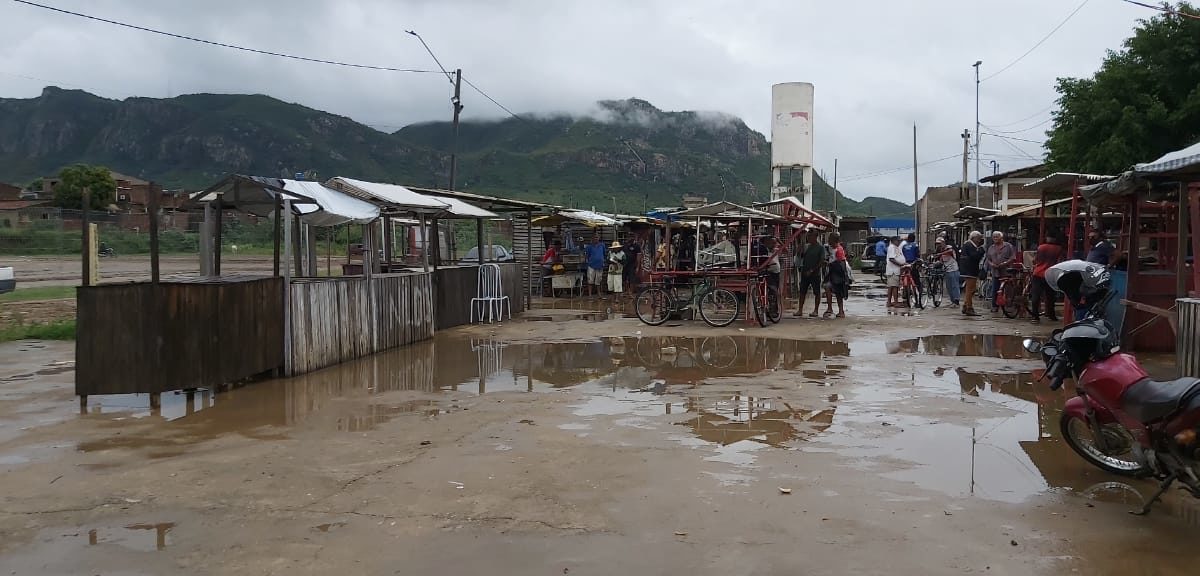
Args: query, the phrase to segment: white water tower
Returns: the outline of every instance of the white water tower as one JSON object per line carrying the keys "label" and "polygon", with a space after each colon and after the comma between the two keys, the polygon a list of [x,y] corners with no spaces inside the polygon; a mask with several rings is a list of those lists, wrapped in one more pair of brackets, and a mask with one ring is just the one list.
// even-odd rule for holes
{"label": "white water tower", "polygon": [[773,84],[772,91],[771,160],[772,176],[771,200],[795,195],[802,197],[804,203],[811,208],[813,200],[813,129],[814,85],[806,82]]}

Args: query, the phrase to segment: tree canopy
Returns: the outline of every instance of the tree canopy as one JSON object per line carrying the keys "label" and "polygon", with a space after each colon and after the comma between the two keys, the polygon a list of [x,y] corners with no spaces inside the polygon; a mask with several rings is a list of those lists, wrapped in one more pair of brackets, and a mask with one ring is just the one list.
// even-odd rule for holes
{"label": "tree canopy", "polygon": [[54,205],[64,208],[73,209],[82,209],[82,192],[85,187],[90,190],[90,207],[97,210],[103,209],[112,203],[115,197],[116,183],[107,167],[81,164],[77,164],[62,169],[59,175],[59,182],[54,189]]}
{"label": "tree canopy", "polygon": [[[1059,110],[1054,113],[1054,124],[1047,134],[1048,162],[1057,169],[1082,172],[1115,174],[1128,169],[1135,163],[1151,161],[1165,153],[1191,145],[1200,139],[1200,20],[1173,13],[1164,13],[1145,20],[1140,20],[1133,36],[1124,41],[1122,49],[1108,53],[1100,69],[1090,79],[1059,78],[1057,84]],[[1186,1],[1167,9],[1183,14],[1200,15],[1199,11]]]}

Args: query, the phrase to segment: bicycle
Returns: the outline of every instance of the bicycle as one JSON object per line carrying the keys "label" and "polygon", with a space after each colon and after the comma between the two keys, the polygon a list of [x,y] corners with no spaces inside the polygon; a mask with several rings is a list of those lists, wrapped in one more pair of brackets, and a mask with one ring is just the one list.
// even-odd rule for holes
{"label": "bicycle", "polygon": [[925,281],[928,301],[932,303],[935,308],[940,307],[945,281],[945,270],[944,265],[940,262],[936,262],[929,265]]}
{"label": "bicycle", "polygon": [[748,297],[753,315],[761,327],[766,327],[768,323],[779,323],[782,317],[782,309],[778,289],[769,284],[770,275],[761,273],[752,280],[751,292]]}
{"label": "bicycle", "polygon": [[902,267],[900,278],[900,286],[905,302],[905,307],[911,308],[915,299],[916,308],[924,309],[921,289],[911,275],[912,265],[910,264]]}
{"label": "bicycle", "polygon": [[635,300],[635,310],[639,319],[647,325],[656,326],[663,324],[673,315],[687,309],[697,311],[704,322],[714,327],[728,326],[739,316],[739,305],[737,295],[726,289],[716,287],[712,278],[705,278],[701,283],[692,287],[690,295],[684,297],[674,282],[667,287],[660,285],[650,285],[640,290]]}
{"label": "bicycle", "polygon": [[1015,319],[1025,310],[1032,316],[1029,304],[1029,297],[1030,283],[1027,278],[1030,270],[1022,265],[1017,265],[1010,268],[1011,274],[998,279],[1000,283],[997,293],[995,306],[1001,309],[1006,318]]}

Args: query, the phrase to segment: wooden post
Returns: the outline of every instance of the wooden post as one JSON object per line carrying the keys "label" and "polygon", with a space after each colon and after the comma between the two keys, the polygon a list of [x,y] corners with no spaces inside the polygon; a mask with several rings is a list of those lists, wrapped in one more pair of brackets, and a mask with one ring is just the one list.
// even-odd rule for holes
{"label": "wooden post", "polygon": [[159,243],[159,207],[161,192],[161,187],[152,181],[148,187],[148,191],[149,197],[147,201],[147,208],[149,219],[150,247],[151,282],[158,285],[160,278]]}
{"label": "wooden post", "polygon": [[213,209],[211,201],[204,204],[204,218],[201,224],[200,239],[200,274],[205,277],[212,276],[212,258],[213,252],[212,248],[213,236],[212,232],[213,218]]}
{"label": "wooden post", "polygon": [[[1189,204],[1188,208],[1190,213],[1191,229],[1189,236],[1191,240],[1193,256],[1195,258],[1200,258],[1200,183],[1193,183],[1189,185]],[[1200,296],[1200,262],[1193,261],[1193,275],[1192,296]]]}
{"label": "wooden post", "polygon": [[428,273],[430,268],[430,258],[429,254],[430,246],[429,229],[427,225],[427,220],[425,214],[421,212],[419,222],[421,232],[422,246],[422,264],[423,272]]}
{"label": "wooden post", "polygon": [[1046,239],[1046,192],[1044,188],[1041,192],[1041,207],[1039,212],[1040,216],[1039,223],[1039,234],[1040,238],[1039,243],[1045,243]]}
{"label": "wooden post", "polygon": [[432,218],[429,233],[432,237],[431,239],[432,245],[432,253],[433,269],[435,272],[438,268],[440,263],[440,255],[439,220],[436,218]]}
{"label": "wooden post", "polygon": [[281,247],[283,211],[282,198],[280,194],[276,191],[275,198],[273,245],[273,276],[280,277],[281,265]]}
{"label": "wooden post", "polygon": [[327,252],[326,256],[327,266],[327,277],[332,276],[331,257],[333,236],[337,234],[337,226],[326,228],[327,240]]}
{"label": "wooden post", "polygon": [[223,242],[222,238],[223,234],[223,217],[224,207],[222,194],[218,194],[215,203],[216,212],[215,223],[214,238],[213,275],[219,277],[221,274],[222,246]]}
{"label": "wooden post", "polygon": [[383,226],[383,251],[384,249],[383,264],[386,269],[390,271],[391,263],[393,259],[394,230],[392,228],[390,216],[382,215],[380,219]]}
{"label": "wooden post", "polygon": [[[282,221],[277,219],[281,226],[283,233],[282,243],[285,254],[283,260],[284,264],[282,268],[284,280],[283,285],[284,294],[283,301],[283,315],[284,373],[286,377],[292,375],[294,362],[292,355],[291,312],[290,300],[291,296],[291,267],[287,262],[291,261],[292,241],[291,237],[292,229],[292,212],[290,200],[283,200],[281,205]],[[280,240],[277,236],[277,248]]]}
{"label": "wooden post", "polygon": [[[533,233],[532,228],[532,210],[526,210],[527,234],[526,242],[527,254],[527,272],[526,276],[528,284],[526,291],[526,302],[525,309],[528,310],[532,308],[532,297],[535,287],[534,276],[537,271],[534,267],[532,245]],[[540,274],[537,281],[540,288]]]}
{"label": "wooden post", "polygon": [[90,285],[91,279],[91,253],[90,222],[90,188],[84,187],[81,194],[82,206],[81,225],[82,223],[81,234],[82,274],[81,285]]}
{"label": "wooden post", "polygon": [[310,277],[316,277],[318,273],[317,244],[314,227],[306,223],[303,226],[305,251],[306,275]]}
{"label": "wooden post", "polygon": [[304,252],[302,244],[301,222],[299,218],[293,215],[290,219],[292,228],[292,260],[294,267],[294,276],[303,276],[303,256]]}
{"label": "wooden post", "polygon": [[1178,190],[1177,233],[1176,245],[1177,249],[1176,262],[1176,298],[1182,298],[1188,296],[1187,284],[1186,263],[1189,225],[1188,226],[1187,192],[1181,183]]}
{"label": "wooden post", "polygon": [[476,235],[478,254],[478,263],[482,266],[485,261],[485,255],[483,241],[483,222],[482,218],[477,218],[476,221],[477,226]]}

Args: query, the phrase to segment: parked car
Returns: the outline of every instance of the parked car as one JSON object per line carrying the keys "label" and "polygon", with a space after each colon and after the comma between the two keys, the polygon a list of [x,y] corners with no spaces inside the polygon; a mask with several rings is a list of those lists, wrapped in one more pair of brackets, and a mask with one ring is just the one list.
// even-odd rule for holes
{"label": "parked car", "polygon": [[879,274],[883,271],[876,270],[875,247],[877,242],[882,239],[886,241],[888,237],[876,235],[867,238],[864,246],[860,255],[861,262],[860,267],[861,271],[868,274]]}
{"label": "parked car", "polygon": [[0,267],[0,294],[15,291],[16,282],[14,274],[14,269],[11,267]]}
{"label": "parked car", "polygon": [[[515,261],[515,256],[502,245],[485,246],[485,260],[488,262],[510,262]],[[464,263],[478,262],[479,258],[478,245],[470,249],[461,261]]]}

